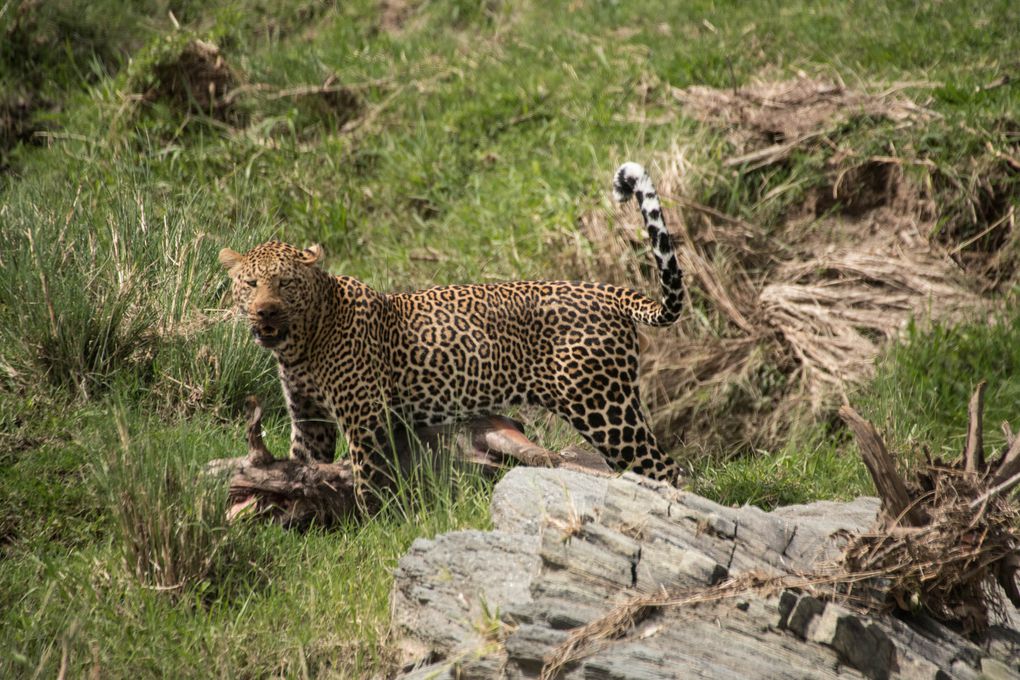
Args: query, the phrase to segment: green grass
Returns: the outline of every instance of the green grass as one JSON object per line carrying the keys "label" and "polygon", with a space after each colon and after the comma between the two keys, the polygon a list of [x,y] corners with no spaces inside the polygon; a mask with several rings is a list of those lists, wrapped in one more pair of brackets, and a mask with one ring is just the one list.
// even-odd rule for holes
{"label": "green grass", "polygon": [[[226,282],[215,255],[222,246],[244,249],[269,237],[326,245],[329,267],[386,290],[438,283],[566,275],[570,266],[557,250],[584,212],[602,206],[611,170],[626,157],[651,162],[676,143],[692,166],[692,198],[771,230],[808,189],[826,184],[837,148],[922,161],[909,172],[934,187],[947,243],[976,236],[1018,198],[1017,175],[988,148],[1017,155],[1020,87],[980,88],[1016,66],[1018,9],[1013,2],[916,4],[876,2],[770,3],[471,3],[455,0],[413,4],[399,33],[385,29],[374,0],[339,3],[232,0],[226,3],[57,0],[0,5],[0,534],[0,676],[55,675],[65,654],[70,674],[207,676],[324,675],[360,677],[392,671],[387,635],[390,570],[414,537],[487,524],[487,485],[475,479],[414,481],[380,517],[358,525],[296,533],[193,516],[203,490],[164,484],[194,474],[195,465],[241,449],[240,407],[245,394],[257,393],[267,408],[271,448],[283,451],[287,426],[272,364],[224,314]],[[942,454],[960,449],[967,400],[975,382],[988,379],[989,424],[1012,417],[1020,386],[1015,303],[991,323],[913,328],[878,364],[875,381],[850,396],[904,454],[923,443]],[[702,84],[728,88],[760,76],[785,77],[799,70],[877,89],[898,81],[930,81],[903,90],[937,114],[923,125],[902,129],[883,121],[854,120],[779,168],[735,173],[721,165],[732,150],[724,136],[683,116],[668,88]],[[782,450],[725,462],[694,461],[695,489],[723,502],[771,505],[869,492],[869,482],[843,432],[821,424],[794,436]],[[194,37],[214,41],[246,90],[221,119],[156,98],[154,73]],[[163,562],[136,563],[154,544],[136,539],[158,533],[187,585],[157,590]],[[347,99],[287,91],[323,82],[349,86]],[[553,441],[572,436],[541,420],[533,425]],[[189,536],[207,548],[191,554],[172,538]]]}
{"label": "green grass", "polygon": [[[486,527],[490,484],[470,476],[427,476],[403,487],[374,520],[328,531],[313,528],[304,533],[244,522],[227,527],[222,516],[225,487],[215,479],[196,484],[197,471],[205,460],[237,450],[242,433],[202,416],[169,426],[140,413],[127,411],[114,418],[94,412],[77,424],[79,433],[61,458],[26,456],[4,470],[3,516],[18,518],[17,539],[7,547],[0,568],[0,603],[3,609],[0,672],[5,677],[56,673],[65,647],[71,675],[85,675],[97,663],[106,675],[136,674],[181,677],[299,675],[302,669],[358,676],[391,663],[387,645],[390,571],[415,538],[464,527]],[[40,498],[39,493],[73,481],[72,493]],[[271,426],[271,445],[279,445],[285,434],[282,420]]]}
{"label": "green grass", "polygon": [[1001,445],[1005,439],[998,426],[1005,420],[1018,425],[1017,405],[1020,401],[1020,314],[1015,303],[986,321],[956,325],[939,324],[923,332],[915,325],[911,325],[903,342],[892,349],[863,401],[863,410],[872,420],[883,425],[891,442],[902,448],[927,444],[933,454],[951,459],[961,454],[966,439],[967,405],[977,383],[983,380],[989,384],[985,396],[985,446],[990,450]]}

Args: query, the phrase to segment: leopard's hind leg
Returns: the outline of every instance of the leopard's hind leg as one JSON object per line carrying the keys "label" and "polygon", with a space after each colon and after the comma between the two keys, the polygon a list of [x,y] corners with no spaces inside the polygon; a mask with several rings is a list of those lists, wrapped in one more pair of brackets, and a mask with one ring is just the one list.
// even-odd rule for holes
{"label": "leopard's hind leg", "polygon": [[659,445],[648,423],[641,403],[637,379],[638,372],[636,339],[618,338],[599,346],[580,344],[562,348],[555,359],[559,366],[556,376],[554,397],[541,404],[563,417],[618,470],[632,470],[650,478],[675,484],[683,475],[682,469]]}

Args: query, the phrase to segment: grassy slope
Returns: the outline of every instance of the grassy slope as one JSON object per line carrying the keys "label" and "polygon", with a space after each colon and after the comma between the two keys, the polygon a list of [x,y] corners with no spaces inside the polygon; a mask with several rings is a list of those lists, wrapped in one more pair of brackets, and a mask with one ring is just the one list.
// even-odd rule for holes
{"label": "grassy slope", "polygon": [[[0,526],[0,675],[54,674],[65,652],[76,676],[98,663],[105,674],[239,675],[364,674],[385,667],[388,570],[414,537],[487,522],[485,485],[466,479],[459,494],[430,485],[425,504],[406,498],[378,520],[338,532],[295,535],[264,527],[229,531],[223,559],[174,596],[139,585],[124,567],[116,497],[98,482],[123,444],[114,424],[116,412],[130,434],[128,453],[154,461],[150,482],[170,474],[159,457],[198,462],[239,448],[238,404],[249,391],[273,400],[272,444],[281,451],[287,438],[270,364],[233,325],[216,321],[224,286],[214,255],[223,244],[241,248],[271,236],[326,244],[330,267],[387,289],[441,282],[559,275],[549,237],[573,229],[577,214],[602,202],[608,173],[623,157],[651,158],[677,139],[705,140],[692,153],[703,201],[767,225],[783,207],[765,196],[778,183],[817,172],[818,158],[799,158],[785,177],[731,177],[718,169],[725,142],[682,118],[665,125],[636,123],[676,111],[661,84],[730,86],[764,71],[838,73],[847,81],[937,80],[942,87],[916,90],[944,117],[925,131],[862,133],[860,144],[907,146],[962,174],[988,139],[1000,147],[1020,109],[1020,90],[1013,86],[975,93],[1014,62],[1016,5],[1005,1],[966,9],[876,3],[575,3],[554,7],[439,1],[414,10],[399,35],[379,30],[376,4],[367,0],[339,5],[237,0],[211,13],[200,3],[169,3],[148,14],[135,3],[106,2],[100,12],[63,0],[18,29],[43,46],[30,74],[5,54],[0,83],[42,81],[46,99],[61,102],[48,146],[16,149],[0,203]],[[916,438],[953,448],[970,384],[981,376],[992,382],[990,423],[1016,403],[1018,357],[1000,349],[1019,346],[1020,328],[1011,313],[998,328],[972,326],[912,336],[884,360],[877,381],[859,395],[865,411],[891,426],[898,444]],[[359,88],[366,124],[341,135],[342,114],[313,99],[252,94],[238,104],[248,127],[233,127],[127,97],[177,42],[165,9],[172,9],[184,30],[214,40],[249,80],[280,88],[321,83],[330,73]],[[840,439],[815,431],[775,455],[701,469],[698,487],[725,501],[770,503],[852,494],[866,488],[860,468],[839,453]],[[190,490],[166,502],[192,503]],[[436,250],[440,259],[412,257]]]}

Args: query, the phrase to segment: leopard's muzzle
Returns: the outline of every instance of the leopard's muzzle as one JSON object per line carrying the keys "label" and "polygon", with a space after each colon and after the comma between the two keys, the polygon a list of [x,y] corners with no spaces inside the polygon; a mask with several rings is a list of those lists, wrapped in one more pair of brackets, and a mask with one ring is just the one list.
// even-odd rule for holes
{"label": "leopard's muzzle", "polygon": [[286,318],[280,310],[262,308],[257,310],[255,314],[250,316],[251,332],[256,343],[264,348],[271,349],[278,346],[288,337],[289,327]]}

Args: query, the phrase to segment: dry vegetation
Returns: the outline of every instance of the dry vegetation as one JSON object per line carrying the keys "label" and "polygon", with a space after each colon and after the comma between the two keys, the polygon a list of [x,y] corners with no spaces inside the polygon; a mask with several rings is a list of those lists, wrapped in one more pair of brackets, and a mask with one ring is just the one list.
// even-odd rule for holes
{"label": "dry vegetation", "polygon": [[[731,91],[697,87],[673,92],[685,114],[724,131],[734,154],[721,165],[762,172],[788,164],[791,156],[818,145],[837,146],[824,167],[824,182],[807,190],[781,215],[778,226],[768,229],[693,201],[686,150],[677,148],[662,159],[656,175],[666,202],[667,221],[678,241],[696,309],[677,330],[656,334],[643,350],[643,387],[657,432],[667,442],[718,455],[740,449],[775,447],[804,416],[829,417],[846,389],[870,377],[876,355],[912,319],[938,320],[971,317],[988,304],[981,296],[990,281],[961,265],[963,252],[978,241],[958,242],[937,228],[932,190],[909,172],[910,158],[862,155],[840,145],[840,128],[855,118],[903,126],[921,124],[933,114],[903,97],[897,85],[873,95],[835,83],[802,78],[791,81],[764,82]],[[597,210],[582,216],[574,266],[580,277],[599,277],[656,291],[655,274],[647,265],[639,222],[631,213]],[[977,267],[984,273],[1002,264],[1014,238],[1011,206],[985,230],[1003,234]],[[998,286],[1012,274],[997,269]],[[968,250],[967,258],[976,263],[980,254]]]}
{"label": "dry vegetation", "polygon": [[874,531],[850,538],[836,571],[843,595],[872,610],[927,611],[940,620],[961,626],[964,631],[982,633],[994,618],[1001,619],[1006,600],[1020,608],[1020,589],[1015,578],[1020,564],[1016,554],[1020,548],[1019,510],[1009,494],[1020,481],[1020,441],[1013,436],[1009,424],[1003,423],[1008,439],[998,455],[986,461],[983,426],[985,384],[980,382],[970,402],[967,442],[961,456],[953,462],[927,456],[927,464],[904,476],[897,470],[895,459],[874,427],[845,405],[839,412],[854,432],[862,454],[882,499],[882,512]]}

